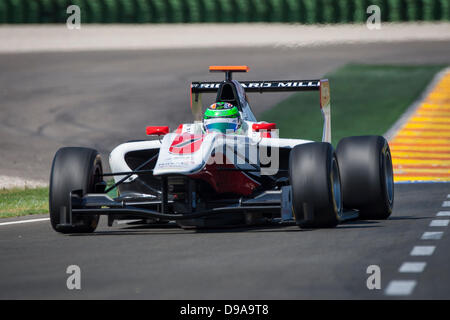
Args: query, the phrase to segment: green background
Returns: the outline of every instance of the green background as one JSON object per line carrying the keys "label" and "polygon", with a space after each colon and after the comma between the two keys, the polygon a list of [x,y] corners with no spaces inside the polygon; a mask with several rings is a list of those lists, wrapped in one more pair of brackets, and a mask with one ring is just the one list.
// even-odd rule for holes
{"label": "green background", "polygon": [[[324,77],[330,80],[332,142],[335,147],[339,140],[346,136],[365,135],[383,135],[420,95],[436,74],[446,66],[440,65],[357,65],[350,64],[340,68]],[[323,120],[320,110],[318,92],[300,92],[292,95],[258,117],[258,119],[276,123],[281,138],[299,138],[317,141],[321,141],[322,135]]]}
{"label": "green background", "polygon": [[233,22],[272,22],[295,23],[337,23],[364,22],[370,14],[366,13],[367,7],[372,4],[380,6],[382,21],[427,21],[450,20],[450,0],[278,0],[0,0],[0,23],[65,23],[68,16],[66,12],[68,5],[78,5],[81,9],[81,23],[191,23],[214,22],[220,23]]}

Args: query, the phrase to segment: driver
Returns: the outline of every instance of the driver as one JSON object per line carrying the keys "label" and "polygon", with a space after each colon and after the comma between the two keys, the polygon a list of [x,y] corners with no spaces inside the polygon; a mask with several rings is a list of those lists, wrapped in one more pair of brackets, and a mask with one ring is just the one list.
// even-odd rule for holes
{"label": "driver", "polygon": [[205,112],[203,120],[203,124],[205,132],[211,132],[232,133],[236,133],[240,128],[242,123],[241,116],[237,107],[229,103],[225,102],[216,102],[208,107]]}

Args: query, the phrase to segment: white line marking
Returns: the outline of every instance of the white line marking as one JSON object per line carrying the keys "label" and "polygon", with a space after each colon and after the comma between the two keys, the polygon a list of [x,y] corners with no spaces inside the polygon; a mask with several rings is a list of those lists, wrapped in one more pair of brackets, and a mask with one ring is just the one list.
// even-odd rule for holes
{"label": "white line marking", "polygon": [[37,219],[30,219],[26,220],[14,221],[0,223],[0,226],[7,225],[20,224],[34,222],[46,221],[51,220],[48,218],[41,218]]}
{"label": "white line marking", "polygon": [[450,216],[450,211],[439,211],[437,214],[437,216]]}
{"label": "white line marking", "polygon": [[448,226],[448,225],[450,221],[450,220],[433,220],[431,221],[429,226],[432,227],[444,227]]}
{"label": "white line marking", "polygon": [[412,250],[410,254],[412,256],[426,256],[434,254],[435,246],[415,246]]}
{"label": "white line marking", "polygon": [[442,238],[443,234],[444,233],[440,231],[438,232],[424,232],[421,238],[421,240],[438,240]]}
{"label": "white line marking", "polygon": [[417,283],[415,280],[394,280],[389,283],[389,284],[385,291],[386,296],[387,295],[392,295],[399,296],[410,295],[412,292]]}
{"label": "white line marking", "polygon": [[450,194],[449,195],[448,193],[447,198],[450,198]]}
{"label": "white line marking", "polygon": [[442,205],[442,207],[450,207],[450,201],[444,201]]}
{"label": "white line marking", "polygon": [[424,269],[426,265],[426,262],[404,262],[399,269],[399,272],[404,273],[418,273],[423,272]]}

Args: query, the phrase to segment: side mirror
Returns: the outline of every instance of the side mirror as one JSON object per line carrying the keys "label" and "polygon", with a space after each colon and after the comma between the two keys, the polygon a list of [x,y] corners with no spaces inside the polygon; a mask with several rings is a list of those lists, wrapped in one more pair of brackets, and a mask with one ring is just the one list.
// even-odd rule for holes
{"label": "side mirror", "polygon": [[169,127],[167,126],[147,126],[146,129],[146,134],[149,135],[157,135],[159,136],[164,135],[169,133]]}
{"label": "side mirror", "polygon": [[258,132],[262,130],[266,131],[270,131],[271,130],[276,129],[276,124],[274,123],[255,123],[252,125],[252,129],[256,132]]}

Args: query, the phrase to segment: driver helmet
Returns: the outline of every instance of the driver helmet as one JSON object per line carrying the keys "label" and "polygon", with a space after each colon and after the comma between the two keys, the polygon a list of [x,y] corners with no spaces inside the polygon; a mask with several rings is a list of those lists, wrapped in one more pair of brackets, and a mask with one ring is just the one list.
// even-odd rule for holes
{"label": "driver helmet", "polygon": [[240,128],[241,124],[241,116],[237,107],[229,103],[225,102],[216,102],[208,107],[205,112],[203,120],[203,125],[206,132],[212,132],[214,131],[224,133],[231,133],[235,132]]}

